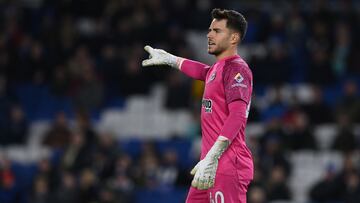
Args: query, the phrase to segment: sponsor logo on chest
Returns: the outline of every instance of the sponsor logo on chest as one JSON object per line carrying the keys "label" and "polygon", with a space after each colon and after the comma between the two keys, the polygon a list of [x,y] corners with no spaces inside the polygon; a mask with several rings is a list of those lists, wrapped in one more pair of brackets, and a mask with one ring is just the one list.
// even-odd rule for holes
{"label": "sponsor logo on chest", "polygon": [[202,106],[204,107],[204,111],[207,113],[211,113],[212,111],[212,100],[210,99],[203,99],[202,102]]}

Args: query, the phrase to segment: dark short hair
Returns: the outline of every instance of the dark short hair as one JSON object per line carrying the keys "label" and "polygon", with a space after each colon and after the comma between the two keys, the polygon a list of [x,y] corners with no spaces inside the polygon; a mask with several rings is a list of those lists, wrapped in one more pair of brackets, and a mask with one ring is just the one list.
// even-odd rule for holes
{"label": "dark short hair", "polygon": [[222,20],[222,19],[226,19],[227,21],[226,27],[227,25],[227,27],[240,33],[241,35],[241,39],[242,41],[246,33],[247,27],[247,22],[244,16],[238,12],[237,11],[224,9],[214,8],[211,13],[213,19]]}

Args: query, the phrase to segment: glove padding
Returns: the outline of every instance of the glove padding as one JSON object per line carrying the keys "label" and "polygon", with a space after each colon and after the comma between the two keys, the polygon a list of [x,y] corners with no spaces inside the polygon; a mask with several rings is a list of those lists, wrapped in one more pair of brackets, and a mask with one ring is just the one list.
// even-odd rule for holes
{"label": "glove padding", "polygon": [[179,63],[178,63],[181,58],[173,55],[161,49],[155,49],[148,45],[143,48],[149,53],[149,59],[143,60],[142,62],[142,66],[148,66],[163,65],[167,65],[172,67],[177,68],[179,67]]}
{"label": "glove padding", "polygon": [[217,159],[213,159],[207,158],[206,157],[198,163],[192,170],[190,173],[195,176],[194,177],[191,184],[191,186],[196,188],[200,190],[204,190],[213,187],[215,182],[215,177],[218,164],[218,160]]}
{"label": "glove padding", "polygon": [[219,136],[219,137],[213,146],[203,160],[202,160],[192,169],[190,173],[194,176],[193,180],[191,184],[194,187],[200,190],[203,190],[208,189],[214,186],[215,182],[215,178],[218,165],[218,160],[224,151],[226,150],[230,143],[230,141],[226,138],[222,136]]}

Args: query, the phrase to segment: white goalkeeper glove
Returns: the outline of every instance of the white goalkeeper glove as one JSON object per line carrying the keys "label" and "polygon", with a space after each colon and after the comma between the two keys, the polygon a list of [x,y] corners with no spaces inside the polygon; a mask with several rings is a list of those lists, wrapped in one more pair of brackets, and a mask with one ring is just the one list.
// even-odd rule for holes
{"label": "white goalkeeper glove", "polygon": [[219,136],[217,140],[207,154],[204,159],[199,162],[190,172],[194,177],[192,182],[192,186],[198,189],[203,190],[208,189],[214,186],[215,182],[216,171],[218,166],[218,161],[222,154],[227,148],[229,146],[230,142],[226,137],[220,136]]}
{"label": "white goalkeeper glove", "polygon": [[149,59],[142,61],[142,66],[146,66],[163,65],[167,65],[179,69],[183,60],[183,58],[175,56],[161,49],[155,49],[148,45],[143,48],[149,53]]}

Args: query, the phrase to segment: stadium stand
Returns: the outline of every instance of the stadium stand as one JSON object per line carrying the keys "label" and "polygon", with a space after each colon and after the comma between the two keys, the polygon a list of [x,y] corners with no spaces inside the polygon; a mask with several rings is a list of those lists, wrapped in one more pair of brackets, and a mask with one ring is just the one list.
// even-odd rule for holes
{"label": "stadium stand", "polygon": [[[142,69],[141,62],[146,56],[142,46],[149,44],[168,50],[175,54],[209,63],[215,62],[206,52],[206,33],[212,7],[234,8],[243,13],[249,22],[247,35],[238,52],[249,62],[254,75],[254,93],[247,131],[247,141],[255,160],[255,178],[248,192],[248,203],[333,203],[360,203],[360,79],[359,2],[348,0],[251,1],[179,0],[174,1],[156,0],[105,0],[101,1],[31,0],[0,1],[0,203],[80,202],[122,203],[184,202],[192,177],[188,173],[198,159],[200,144],[199,108],[203,85],[165,68],[161,70]],[[170,94],[176,90],[180,94]]]}

